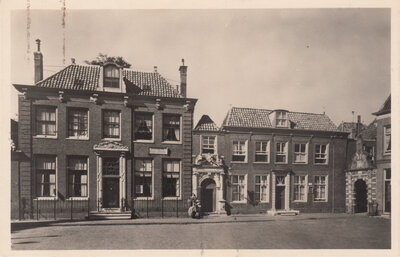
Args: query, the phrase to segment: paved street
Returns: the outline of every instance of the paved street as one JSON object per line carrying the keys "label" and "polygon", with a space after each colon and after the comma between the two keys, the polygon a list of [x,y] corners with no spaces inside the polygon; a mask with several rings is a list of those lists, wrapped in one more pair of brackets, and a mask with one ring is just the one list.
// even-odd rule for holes
{"label": "paved street", "polygon": [[41,227],[34,227],[30,225],[14,227],[12,234],[12,249],[16,250],[79,249],[300,249],[381,249],[390,248],[390,219],[340,214],[303,214],[295,217],[271,217],[263,215],[253,215],[217,218],[208,218],[201,220],[193,220],[185,218],[178,219],[126,220],[113,220],[43,223]]}

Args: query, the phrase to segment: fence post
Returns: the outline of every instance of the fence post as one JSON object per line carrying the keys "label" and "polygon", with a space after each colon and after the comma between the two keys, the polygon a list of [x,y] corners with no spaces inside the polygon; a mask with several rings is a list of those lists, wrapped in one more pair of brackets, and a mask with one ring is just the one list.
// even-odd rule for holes
{"label": "fence post", "polygon": [[148,197],[147,195],[146,204],[146,217],[149,218],[148,211]]}
{"label": "fence post", "polygon": [[163,209],[163,198],[161,198],[161,214],[163,219],[164,215],[162,214],[164,214]]}
{"label": "fence post", "polygon": [[54,220],[56,220],[56,203],[57,199],[54,199]]}
{"label": "fence post", "polygon": [[88,214],[88,219],[90,215],[90,199],[88,196],[87,202]]}
{"label": "fence post", "polygon": [[73,220],[73,198],[70,198],[71,203],[70,210],[71,208],[70,213],[70,219]]}
{"label": "fence post", "polygon": [[37,215],[37,220],[39,220],[39,201],[37,198],[36,202],[37,204],[36,208],[37,206],[37,211],[36,209]]}
{"label": "fence post", "polygon": [[178,202],[179,204],[178,199],[178,195],[176,198],[176,215],[178,219]]}

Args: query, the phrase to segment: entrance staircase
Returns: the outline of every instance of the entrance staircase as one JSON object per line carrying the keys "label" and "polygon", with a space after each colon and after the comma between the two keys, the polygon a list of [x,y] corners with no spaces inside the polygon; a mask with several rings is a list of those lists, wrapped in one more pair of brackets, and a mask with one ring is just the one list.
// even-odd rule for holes
{"label": "entrance staircase", "polygon": [[88,217],[87,218],[91,220],[120,220],[131,219],[131,211],[123,211],[115,212],[99,211],[101,212],[93,211],[95,212],[90,212]]}

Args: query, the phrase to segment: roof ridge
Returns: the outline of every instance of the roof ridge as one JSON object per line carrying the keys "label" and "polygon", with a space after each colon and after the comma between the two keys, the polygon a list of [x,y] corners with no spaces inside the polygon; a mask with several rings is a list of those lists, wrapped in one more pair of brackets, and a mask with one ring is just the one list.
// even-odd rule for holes
{"label": "roof ridge", "polygon": [[236,108],[238,109],[242,109],[257,110],[269,111],[273,111],[274,110],[259,108],[245,107],[231,107],[230,109]]}

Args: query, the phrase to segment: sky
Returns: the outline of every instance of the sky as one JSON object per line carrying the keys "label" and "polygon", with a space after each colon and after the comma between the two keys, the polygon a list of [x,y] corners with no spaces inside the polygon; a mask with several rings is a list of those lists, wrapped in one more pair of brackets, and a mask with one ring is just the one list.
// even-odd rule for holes
{"label": "sky", "polygon": [[[375,118],[371,114],[380,108],[390,93],[390,9],[270,9],[174,10],[71,10],[67,9],[65,19],[65,29],[62,28],[62,12],[58,10],[31,10],[29,14],[30,19],[29,40],[27,36],[27,10],[13,11],[11,17],[11,83],[33,84],[33,52],[36,48],[35,39],[41,38],[41,48],[44,58],[44,77],[49,76],[71,63],[71,58],[75,58],[78,65],[103,53],[112,56],[122,56],[132,65],[132,69],[143,71],[152,71],[154,66],[158,66],[158,71],[174,85],[179,84],[179,66],[183,57],[188,68],[188,97],[199,99],[195,107],[195,124],[203,114],[207,114],[220,126],[230,106],[270,109],[284,109],[297,112],[326,113],[337,126],[342,121],[354,121],[359,114],[367,125]],[[11,95],[12,100],[11,117],[17,113],[17,93],[13,89]],[[63,42],[65,38],[65,63],[63,63]]]}

